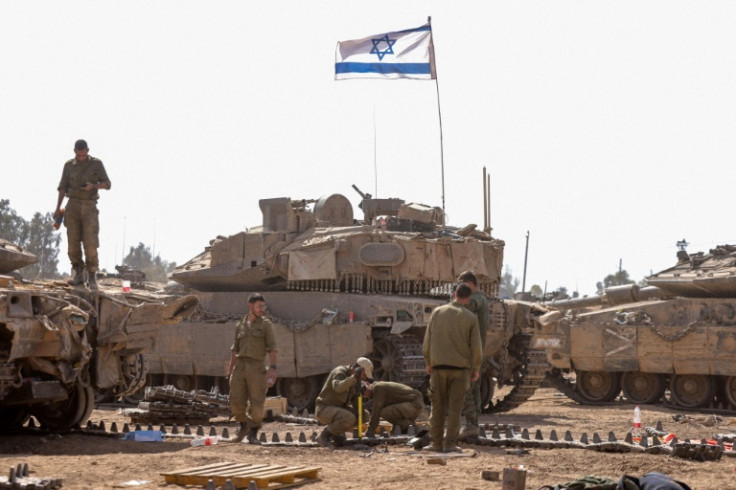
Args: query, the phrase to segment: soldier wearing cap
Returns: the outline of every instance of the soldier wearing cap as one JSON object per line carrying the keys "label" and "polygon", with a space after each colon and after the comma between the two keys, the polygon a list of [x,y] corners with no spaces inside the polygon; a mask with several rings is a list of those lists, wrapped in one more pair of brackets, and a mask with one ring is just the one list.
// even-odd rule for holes
{"label": "soldier wearing cap", "polygon": [[[249,311],[242,320],[236,324],[234,342],[231,348],[231,359],[227,373],[230,384],[229,400],[234,418],[241,424],[234,441],[239,442],[247,436],[250,444],[258,444],[257,433],[262,425],[267,388],[266,375],[271,386],[276,380],[277,358],[276,343],[272,323],[264,316],[266,309],[266,300],[261,294],[254,293],[249,296],[248,305]],[[268,353],[270,365],[267,371],[264,361]]]}
{"label": "soldier wearing cap", "polygon": [[395,426],[400,427],[402,433],[406,433],[410,425],[415,424],[417,418],[421,413],[424,407],[424,400],[421,392],[406,385],[400,383],[384,381],[381,381],[366,385],[362,395],[372,400],[372,406],[370,419],[366,433],[367,437],[373,437],[378,426],[380,419],[383,418]]}
{"label": "soldier wearing cap", "polygon": [[318,438],[318,443],[323,446],[327,445],[331,439],[339,446],[345,441],[345,432],[352,429],[357,421],[357,409],[353,404],[359,394],[362,381],[372,379],[373,366],[370,360],[360,356],[352,366],[339,366],[332,370],[316,400],[315,416],[319,422],[327,425]]}
{"label": "soldier wearing cap", "polygon": [[[431,314],[423,343],[423,352],[427,372],[430,376],[429,396],[431,403],[429,426],[432,444],[430,450],[441,452],[460,452],[460,448],[456,446],[460,427],[461,411],[470,382],[478,379],[481,360],[480,336],[477,317],[463,306],[469,301],[472,291],[467,285],[460,283],[455,289],[452,302],[437,308]],[[447,427],[445,432],[445,417],[447,422]]]}
{"label": "soldier wearing cap", "polygon": [[86,141],[80,139],[75,142],[74,148],[75,158],[67,161],[63,168],[61,180],[58,187],[58,201],[53,215],[55,220],[61,216],[61,207],[64,197],[69,197],[64,213],[64,225],[67,230],[68,253],[72,266],[73,277],[68,281],[72,286],[85,283],[84,273],[87,272],[90,289],[97,289],[95,274],[99,266],[98,252],[99,240],[99,222],[97,204],[99,198],[98,189],[111,189],[111,183],[106,173],[102,161],[88,154],[89,149]]}

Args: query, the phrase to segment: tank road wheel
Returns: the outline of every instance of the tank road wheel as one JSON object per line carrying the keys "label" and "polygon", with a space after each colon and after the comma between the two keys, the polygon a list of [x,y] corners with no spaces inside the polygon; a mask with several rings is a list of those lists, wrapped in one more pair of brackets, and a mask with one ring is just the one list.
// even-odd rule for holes
{"label": "tank road wheel", "polygon": [[398,352],[393,343],[386,338],[375,340],[373,352],[368,356],[374,365],[373,378],[377,381],[397,381],[397,375],[395,371],[395,367],[400,361],[400,352]]}
{"label": "tank road wheel", "polygon": [[730,377],[726,377],[723,384],[723,391],[725,395],[726,400],[730,403],[732,407],[736,407],[736,376],[732,376]]}
{"label": "tank road wheel", "polygon": [[622,377],[621,383],[623,394],[631,403],[638,404],[653,404],[660,400],[665,390],[665,382],[664,377],[660,374],[654,373],[632,372],[625,372]]}
{"label": "tank road wheel", "polygon": [[304,378],[279,378],[276,388],[277,394],[286,398],[289,407],[295,408],[300,412],[305,409],[312,410],[317,396],[319,393],[320,387],[316,376],[311,376]]}
{"label": "tank road wheel", "polygon": [[670,390],[671,401],[677,406],[685,408],[698,408],[706,406],[713,398],[715,390],[715,384],[710,376],[694,374],[685,374],[683,375],[676,375],[672,377],[669,388]]}
{"label": "tank road wheel", "polygon": [[594,403],[607,402],[614,400],[620,391],[620,373],[616,372],[592,371],[579,371],[577,374],[576,388],[581,397],[586,401]]}
{"label": "tank road wheel", "polygon": [[195,389],[196,383],[192,376],[184,375],[170,375],[170,377],[167,376],[167,384],[171,384],[178,390],[184,391],[188,392]]}
{"label": "tank road wheel", "polygon": [[33,414],[38,420],[42,427],[49,429],[67,429],[72,428],[85,422],[89,417],[93,409],[95,396],[92,388],[88,386],[86,387],[77,384],[69,390],[69,398],[38,409]]}

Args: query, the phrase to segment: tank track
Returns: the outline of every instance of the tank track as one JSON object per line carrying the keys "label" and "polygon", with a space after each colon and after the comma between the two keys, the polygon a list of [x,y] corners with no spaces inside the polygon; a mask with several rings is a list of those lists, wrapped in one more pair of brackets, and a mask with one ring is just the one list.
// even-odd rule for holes
{"label": "tank track", "polygon": [[[423,358],[422,343],[415,337],[402,337],[390,335],[380,340],[385,343],[381,347],[385,352],[384,358],[389,357],[385,361],[377,356],[371,356],[375,366],[382,366],[377,370],[380,375],[380,380],[388,380],[404,384],[420,390],[426,388],[427,382],[426,365]],[[542,384],[550,367],[546,360],[546,351],[529,349],[527,347],[531,339],[530,335],[522,335],[523,340],[522,355],[524,359],[521,372],[517,373],[517,380],[512,390],[502,399],[485,409],[485,413],[499,413],[511,410],[519,406],[528,400]],[[390,373],[385,372],[386,367],[390,368]]]}
{"label": "tank track", "polygon": [[[556,369],[547,372],[547,376],[544,382],[548,385],[556,389],[570,399],[579,404],[589,406],[615,406],[621,404],[620,400],[611,401],[592,402],[581,397],[576,388],[575,382],[565,377],[561,371]],[[653,406],[660,406],[691,413],[714,414],[732,416],[736,413],[736,407],[732,407],[727,403],[721,402],[720,405],[712,404],[710,406],[699,408],[688,408],[679,406],[663,398]],[[623,398],[623,394],[619,394],[618,398],[623,400],[624,403],[632,403]]]}
{"label": "tank track", "polygon": [[600,402],[596,403],[588,401],[582,398],[577,391],[574,382],[564,377],[562,372],[558,369],[553,369],[547,373],[547,377],[545,381],[564,395],[577,403],[584,405],[605,405],[614,403],[616,402]]}
{"label": "tank track", "polygon": [[[545,437],[539,429],[533,435],[528,428],[521,429],[517,426],[485,424],[481,426],[479,437],[471,441],[463,441],[463,446],[481,446],[507,448],[507,454],[525,454],[531,449],[583,449],[600,452],[644,454],[657,454],[699,461],[718,461],[724,456],[735,458],[736,453],[731,446],[725,446],[726,438],[709,441],[703,438],[700,442],[679,441],[676,437],[669,442],[660,441],[657,434],[664,431],[647,428],[648,437],[643,437],[640,443],[633,441],[631,434],[627,433],[624,439],[620,439],[611,431],[606,438],[594,432],[591,438],[585,431],[575,440],[569,430],[560,437],[554,429]],[[356,430],[343,444],[344,448],[364,451],[376,447],[383,447],[383,452],[388,452],[387,446],[413,446],[417,449],[424,445],[420,442],[427,429],[411,426],[405,435],[398,431],[390,434],[383,430],[374,438],[358,438]],[[289,431],[285,435],[274,432],[269,438],[265,432],[260,432],[259,441],[263,447],[319,448],[317,431],[312,429],[310,437],[303,430],[295,436]],[[182,439],[187,440],[207,435],[219,437],[222,442],[230,442],[230,434],[226,427],[219,432],[215,426],[210,426],[209,432],[201,425],[194,430],[187,424],[182,430],[174,424],[168,426],[160,424],[159,429],[166,439]],[[108,430],[103,420],[98,424],[88,420],[86,427],[73,429],[62,433],[120,438],[121,434],[144,430],[144,426],[137,424],[133,427],[126,423],[120,432],[114,422]],[[18,433],[25,435],[47,433],[30,424]],[[153,425],[148,425],[148,431],[154,430]],[[461,457],[457,454],[443,457]],[[429,457],[437,453],[427,453]]]}
{"label": "tank track", "polygon": [[379,347],[374,346],[374,352],[370,356],[376,368],[374,375],[377,381],[390,381],[404,384],[416,389],[422,388],[426,383],[427,376],[421,341],[417,338],[408,336],[404,337],[389,335],[376,341]]}
{"label": "tank track", "polygon": [[546,377],[550,366],[546,360],[546,352],[543,350],[526,350],[526,359],[519,379],[512,390],[505,397],[486,409],[485,413],[498,413],[511,410],[519,406],[528,400],[542,384]]}

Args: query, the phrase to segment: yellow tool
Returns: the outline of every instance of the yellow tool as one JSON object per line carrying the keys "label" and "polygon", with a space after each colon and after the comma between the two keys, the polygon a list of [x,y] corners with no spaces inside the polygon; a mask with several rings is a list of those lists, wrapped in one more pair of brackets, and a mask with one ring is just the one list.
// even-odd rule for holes
{"label": "yellow tool", "polygon": [[363,418],[362,407],[362,398],[363,398],[362,394],[358,394],[358,439],[362,438],[362,427],[363,423],[362,418]]}

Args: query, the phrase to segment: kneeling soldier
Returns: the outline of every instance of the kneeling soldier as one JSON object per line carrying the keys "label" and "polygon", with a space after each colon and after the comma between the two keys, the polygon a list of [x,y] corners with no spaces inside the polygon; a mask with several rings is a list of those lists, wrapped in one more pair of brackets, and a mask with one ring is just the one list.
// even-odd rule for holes
{"label": "kneeling soldier", "polygon": [[380,381],[366,386],[363,396],[373,401],[370,420],[366,433],[367,437],[373,437],[382,417],[393,425],[401,428],[402,433],[406,433],[410,425],[415,424],[417,418],[425,407],[422,392],[400,383]]}
{"label": "kneeling soldier", "polygon": [[330,373],[316,401],[315,416],[319,422],[327,425],[320,435],[317,442],[322,446],[326,446],[332,438],[338,446],[345,441],[344,431],[352,430],[357,421],[357,408],[352,404],[359,394],[361,382],[372,378],[373,365],[369,359],[361,357],[351,366],[338,366]]}

